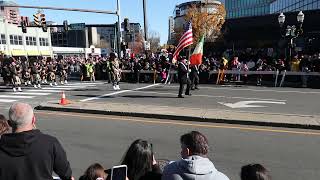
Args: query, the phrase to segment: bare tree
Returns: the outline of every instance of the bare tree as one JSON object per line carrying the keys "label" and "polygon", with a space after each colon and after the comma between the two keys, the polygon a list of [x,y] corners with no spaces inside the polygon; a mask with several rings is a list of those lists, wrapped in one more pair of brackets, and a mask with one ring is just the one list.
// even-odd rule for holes
{"label": "bare tree", "polygon": [[158,32],[154,31],[150,31],[149,34],[150,50],[151,52],[155,53],[159,50],[160,46],[160,34]]}

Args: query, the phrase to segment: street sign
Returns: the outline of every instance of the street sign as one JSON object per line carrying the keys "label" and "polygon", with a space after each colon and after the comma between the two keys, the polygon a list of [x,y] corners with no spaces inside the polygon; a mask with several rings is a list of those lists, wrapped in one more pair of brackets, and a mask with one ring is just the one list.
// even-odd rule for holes
{"label": "street sign", "polygon": [[85,23],[77,23],[75,24],[70,24],[70,29],[73,30],[85,30],[85,26],[86,28]]}
{"label": "street sign", "polygon": [[285,102],[269,101],[239,101],[241,102],[231,103],[217,102],[220,104],[228,107],[233,109],[242,108],[249,108],[266,107],[268,106],[256,105],[253,104],[277,104],[284,105],[287,103]]}
{"label": "street sign", "polygon": [[150,46],[150,42],[149,41],[145,41],[144,44],[145,50],[148,51],[149,51],[151,47]]}

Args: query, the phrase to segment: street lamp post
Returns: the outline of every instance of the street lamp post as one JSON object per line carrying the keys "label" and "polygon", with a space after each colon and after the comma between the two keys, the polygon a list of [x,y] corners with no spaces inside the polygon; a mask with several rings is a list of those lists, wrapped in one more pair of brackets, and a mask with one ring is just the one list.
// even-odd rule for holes
{"label": "street lamp post", "polygon": [[278,21],[281,29],[281,33],[282,37],[287,39],[289,41],[288,45],[289,49],[289,58],[287,55],[287,62],[288,64],[290,60],[291,62],[292,55],[292,51],[294,47],[294,39],[295,39],[301,35],[302,35],[303,31],[302,27],[304,20],[304,15],[302,11],[300,11],[297,16],[297,18],[298,26],[294,25],[287,25],[285,28],[285,22],[286,18],[284,14],[282,12],[278,17]]}

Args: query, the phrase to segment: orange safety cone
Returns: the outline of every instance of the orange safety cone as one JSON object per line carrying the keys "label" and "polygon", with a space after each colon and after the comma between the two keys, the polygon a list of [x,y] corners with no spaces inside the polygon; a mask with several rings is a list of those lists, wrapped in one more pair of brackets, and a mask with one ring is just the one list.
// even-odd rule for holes
{"label": "orange safety cone", "polygon": [[63,90],[61,100],[60,101],[60,105],[65,105],[69,104],[68,99],[67,101],[66,96]]}

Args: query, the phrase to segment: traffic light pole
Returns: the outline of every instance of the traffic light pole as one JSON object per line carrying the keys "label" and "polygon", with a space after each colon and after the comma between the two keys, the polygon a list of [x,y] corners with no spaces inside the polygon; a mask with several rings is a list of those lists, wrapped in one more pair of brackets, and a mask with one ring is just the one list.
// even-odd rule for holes
{"label": "traffic light pole", "polygon": [[148,41],[148,26],[147,15],[147,11],[146,13],[147,9],[147,3],[146,1],[148,0],[143,0],[143,7],[144,21],[144,29],[145,37],[145,41]]}
{"label": "traffic light pole", "polygon": [[121,17],[120,4],[120,0],[117,0],[117,8],[118,24],[118,28],[117,26],[118,34],[117,38],[118,42],[118,48],[117,52],[118,54],[118,58],[121,58],[121,46],[122,40],[121,25]]}

